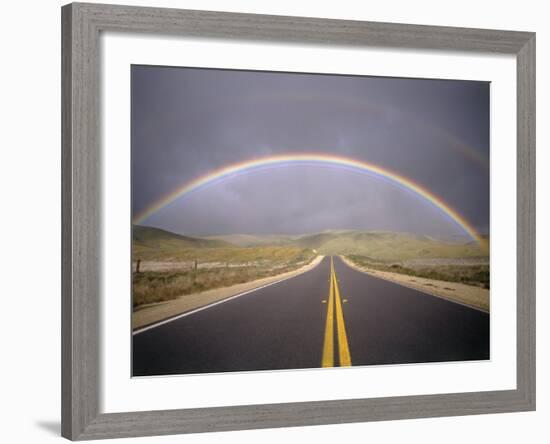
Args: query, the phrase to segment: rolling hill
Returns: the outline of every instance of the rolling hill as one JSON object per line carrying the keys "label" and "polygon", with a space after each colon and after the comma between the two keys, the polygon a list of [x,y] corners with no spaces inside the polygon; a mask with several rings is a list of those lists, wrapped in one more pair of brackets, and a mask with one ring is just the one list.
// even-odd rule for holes
{"label": "rolling hill", "polygon": [[449,258],[482,257],[487,255],[477,243],[469,242],[454,242],[444,241],[428,236],[408,233],[373,231],[335,231],[300,237],[294,241],[294,245],[317,250],[320,254],[331,255],[348,255],[352,254],[366,256],[376,260],[386,261],[425,258]]}
{"label": "rolling hill", "polygon": [[275,245],[271,238],[251,246],[241,246],[233,244],[224,239],[204,238],[186,236],[152,227],[134,225],[133,229],[132,242],[132,253],[134,260],[140,259],[148,261],[170,261],[179,262],[183,261],[216,262],[227,264],[244,263],[283,263],[300,262],[313,257],[314,253],[309,249],[293,245]]}
{"label": "rolling hill", "polygon": [[267,234],[263,235],[247,234],[232,234],[228,235],[219,235],[207,236],[205,239],[224,241],[236,246],[243,247],[268,246],[283,246],[290,245],[299,236],[295,236],[280,234]]}
{"label": "rolling hill", "polygon": [[134,245],[151,248],[216,248],[231,247],[231,244],[223,240],[207,239],[191,237],[174,233],[161,229],[153,227],[134,225],[132,232],[132,238]]}
{"label": "rolling hill", "polygon": [[[424,259],[487,258],[487,253],[477,243],[463,239],[457,241],[441,239],[425,235],[396,232],[349,230],[329,230],[319,233],[303,235],[289,235],[271,234],[267,235],[245,234],[237,234],[213,236],[202,238],[185,236],[153,227],[134,226],[133,235],[134,252],[151,257],[147,252],[163,255],[178,257],[188,257],[191,253],[196,256],[198,250],[204,250],[199,256],[222,257],[226,260],[232,255],[245,257],[254,256],[261,251],[261,255],[277,255],[283,250],[306,250],[325,255],[359,255],[375,261],[402,261]],[[211,252],[207,253],[208,248]]]}
{"label": "rolling hill", "polygon": [[303,235],[258,235],[240,234],[213,236],[208,239],[222,240],[243,247],[268,246],[291,246],[315,250],[320,254],[329,255],[360,255],[383,261],[440,258],[459,258],[486,257],[487,253],[476,243],[464,237],[458,237],[454,239],[443,239],[430,236],[409,233],[374,231],[348,230],[329,230],[319,233]]}

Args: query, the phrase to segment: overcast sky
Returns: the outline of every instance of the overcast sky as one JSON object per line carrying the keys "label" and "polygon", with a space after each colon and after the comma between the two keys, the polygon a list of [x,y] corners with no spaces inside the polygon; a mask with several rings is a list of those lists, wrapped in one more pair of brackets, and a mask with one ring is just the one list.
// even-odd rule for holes
{"label": "overcast sky", "polygon": [[[134,215],[177,187],[210,171],[232,163],[285,153],[318,152],[339,155],[373,163],[409,177],[439,196],[483,233],[488,233],[489,223],[489,82],[385,78],[161,67],[132,66],[132,202]],[[257,171],[221,181],[176,200],[147,219],[142,223],[189,235],[244,233],[258,234],[273,233],[301,234],[333,229],[392,230],[446,236],[465,234],[458,225],[420,198],[379,178],[342,169],[302,165]]]}

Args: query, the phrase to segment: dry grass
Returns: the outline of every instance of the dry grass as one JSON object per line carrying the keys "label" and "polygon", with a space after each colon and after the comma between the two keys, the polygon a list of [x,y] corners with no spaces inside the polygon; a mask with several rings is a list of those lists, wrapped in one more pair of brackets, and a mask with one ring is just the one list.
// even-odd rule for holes
{"label": "dry grass", "polygon": [[[379,278],[397,283],[397,284],[412,288],[428,294],[446,299],[488,312],[490,309],[490,294],[489,289],[479,283],[472,283],[470,274],[461,272],[456,273],[451,273],[451,276],[445,276],[448,280],[442,280],[418,276],[418,273],[414,275],[396,272],[393,270],[400,269],[389,266],[379,266],[377,269],[365,264],[372,264],[365,261],[360,265],[349,257],[343,257],[349,266]],[[437,275],[441,277],[442,273],[424,273],[431,276]],[[463,283],[460,279],[468,277],[464,280],[469,283]],[[452,281],[448,278],[456,279]]]}
{"label": "dry grass", "polygon": [[344,231],[342,232],[326,232],[302,237],[296,240],[294,244],[309,248],[315,248],[320,254],[331,255],[344,255],[349,256],[354,255],[366,257],[373,261],[383,262],[388,261],[399,262],[412,259],[445,258],[487,258],[487,251],[475,242],[455,242],[439,240],[426,236],[408,233],[363,231]]}
{"label": "dry grass", "polygon": [[[315,255],[312,250],[294,246],[270,246],[238,247],[221,240],[207,239],[188,237],[151,227],[134,226],[132,247],[133,271],[133,307],[170,300],[182,296],[235,285],[260,279],[300,268],[311,261]],[[136,271],[140,263],[140,273]]]}
{"label": "dry grass", "polygon": [[192,248],[182,247],[184,248],[163,245],[155,248],[144,246],[134,242],[133,247],[133,261],[140,259],[146,261],[171,261],[176,262],[197,260],[199,263],[210,262],[217,262],[225,264],[245,264],[249,262],[268,261],[274,263],[281,263],[299,260],[305,260],[313,254],[311,250],[300,247],[285,247],[271,246],[247,247]]}
{"label": "dry grass", "polygon": [[296,260],[276,266],[255,266],[202,268],[178,271],[144,271],[139,273],[133,272],[133,304],[134,308],[142,305],[170,300],[185,295],[192,294],[212,289],[226,287],[259,279],[283,273],[297,269],[305,265],[312,258],[308,258],[308,261]]}
{"label": "dry grass", "polygon": [[490,288],[490,273],[488,264],[464,265],[453,265],[449,264],[441,265],[428,265],[411,267],[396,263],[387,263],[374,261],[369,258],[357,255],[350,255],[349,258],[352,262],[362,267],[366,267],[370,269],[395,273],[411,276],[441,281],[456,282],[488,289]]}

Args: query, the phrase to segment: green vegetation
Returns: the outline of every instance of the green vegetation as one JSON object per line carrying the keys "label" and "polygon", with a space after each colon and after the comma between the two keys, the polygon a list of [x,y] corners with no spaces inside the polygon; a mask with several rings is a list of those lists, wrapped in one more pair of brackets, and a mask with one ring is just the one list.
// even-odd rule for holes
{"label": "green vegetation", "polygon": [[351,255],[347,257],[354,263],[360,266],[380,271],[392,272],[417,277],[452,282],[457,282],[489,289],[490,284],[489,277],[489,264],[471,265],[437,265],[408,267],[401,264],[375,261],[371,258],[358,255]]}

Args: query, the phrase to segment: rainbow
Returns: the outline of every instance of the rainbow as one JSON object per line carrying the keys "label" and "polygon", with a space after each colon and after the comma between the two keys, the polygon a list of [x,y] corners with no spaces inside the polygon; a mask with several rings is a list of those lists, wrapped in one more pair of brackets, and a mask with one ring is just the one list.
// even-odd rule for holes
{"label": "rainbow", "polygon": [[447,204],[440,198],[413,180],[388,169],[366,162],[340,156],[317,153],[305,153],[301,154],[288,154],[265,157],[231,164],[215,170],[187,182],[154,202],[135,216],[133,221],[136,225],[141,223],[166,205],[187,194],[224,179],[252,171],[290,165],[314,165],[343,167],[354,171],[371,174],[385,179],[419,196],[440,210],[458,225],[474,240],[481,246],[486,248],[486,241],[465,218]]}

